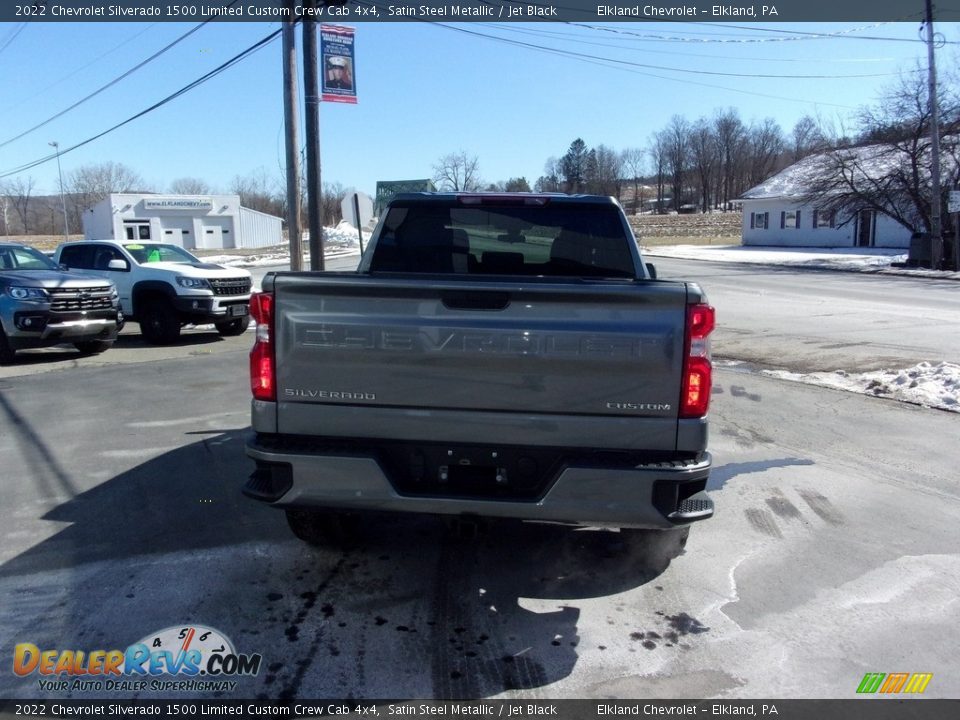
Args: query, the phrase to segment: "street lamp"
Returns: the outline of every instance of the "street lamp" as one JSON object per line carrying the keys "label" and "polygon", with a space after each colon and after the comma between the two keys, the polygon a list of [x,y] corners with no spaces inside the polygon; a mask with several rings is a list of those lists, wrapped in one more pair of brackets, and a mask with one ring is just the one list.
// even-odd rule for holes
{"label": "street lamp", "polygon": [[69,240],[68,235],[68,225],[67,212],[63,184],[62,172],[60,160],[59,144],[56,140],[48,143],[51,146],[55,148],[57,160],[60,188],[60,192],[64,222],[64,241],[67,242]]}

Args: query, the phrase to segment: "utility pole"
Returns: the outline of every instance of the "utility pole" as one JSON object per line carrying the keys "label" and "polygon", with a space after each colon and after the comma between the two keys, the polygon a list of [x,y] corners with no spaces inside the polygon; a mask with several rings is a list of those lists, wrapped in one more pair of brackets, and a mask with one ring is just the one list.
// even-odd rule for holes
{"label": "utility pole", "polygon": [[[285,20],[282,25],[283,91],[286,145],[287,209],[287,221],[290,252],[290,268],[294,271],[302,270],[303,260],[300,229],[301,225],[299,176],[298,120],[297,111],[297,70],[295,22],[291,20]],[[295,16],[295,0],[287,0],[291,18]]]}
{"label": "utility pole", "polygon": [[[321,271],[325,269],[323,236],[322,197],[320,152],[320,99],[318,71],[317,28],[315,19],[303,19],[303,42],[306,137],[307,188],[308,198],[310,270]],[[316,7],[316,0],[307,0],[307,6]]]}
{"label": "utility pole", "polygon": [[59,144],[56,140],[48,143],[51,146],[55,148],[58,168],[59,183],[64,225],[64,241],[67,242],[69,240],[68,235],[68,221],[63,182],[61,165],[60,161]]}
{"label": "utility pole", "polygon": [[943,246],[941,212],[940,144],[939,135],[939,117],[935,60],[932,0],[925,0],[925,5],[928,54],[928,91],[930,110],[930,126],[932,162],[931,168],[932,176],[931,227],[931,264],[934,269],[940,269],[943,256]]}

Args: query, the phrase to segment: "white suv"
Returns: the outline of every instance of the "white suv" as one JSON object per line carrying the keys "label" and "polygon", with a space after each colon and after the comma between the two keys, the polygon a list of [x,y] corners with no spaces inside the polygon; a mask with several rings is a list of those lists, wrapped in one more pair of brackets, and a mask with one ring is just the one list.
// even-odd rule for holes
{"label": "white suv", "polygon": [[106,240],[85,240],[63,244],[55,251],[54,260],[70,268],[109,279],[116,285],[124,318],[138,322],[144,339],[152,344],[163,345],[175,342],[183,325],[213,323],[220,334],[226,336],[243,334],[249,323],[249,304],[252,282],[250,273],[242,269],[234,269],[203,262],[179,246],[161,243]]}

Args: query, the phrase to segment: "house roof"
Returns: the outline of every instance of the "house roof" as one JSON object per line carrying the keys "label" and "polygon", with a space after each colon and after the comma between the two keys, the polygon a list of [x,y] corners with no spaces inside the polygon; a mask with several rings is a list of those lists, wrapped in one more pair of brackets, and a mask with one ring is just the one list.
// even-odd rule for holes
{"label": "house roof", "polygon": [[743,193],[739,199],[744,200],[776,199],[781,198],[802,198],[823,174],[826,169],[825,154],[809,156],[786,168],[780,172]]}
{"label": "house roof", "polygon": [[[836,171],[836,153],[842,153],[849,162],[855,163],[857,171],[861,174],[863,179],[875,179],[889,175],[892,170],[910,162],[910,156],[903,150],[890,144],[875,144],[841,149],[806,157],[743,193],[739,200],[782,199],[800,200],[808,195],[828,174]],[[942,167],[950,162],[949,156],[941,154]],[[947,136],[942,142],[957,142],[957,136]]]}

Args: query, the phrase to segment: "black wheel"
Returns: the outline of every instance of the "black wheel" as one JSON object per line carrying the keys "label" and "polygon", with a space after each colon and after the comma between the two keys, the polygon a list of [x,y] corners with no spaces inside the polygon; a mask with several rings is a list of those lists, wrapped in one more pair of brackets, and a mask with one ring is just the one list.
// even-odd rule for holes
{"label": "black wheel", "polygon": [[289,509],[285,511],[288,524],[294,535],[299,539],[313,546],[320,547],[335,547],[346,548],[355,544],[359,536],[359,517],[350,513],[317,510]]}
{"label": "black wheel", "polygon": [[74,345],[81,353],[90,355],[102,353],[111,348],[114,343],[112,340],[92,340],[86,341],[75,342]]}
{"label": "black wheel", "polygon": [[174,309],[164,301],[154,301],[146,306],[140,315],[139,320],[142,335],[148,343],[156,345],[167,345],[176,342],[180,335],[181,325]]}
{"label": "black wheel", "polygon": [[215,326],[218,332],[222,336],[237,336],[243,334],[246,330],[249,324],[249,317],[244,317],[224,322],[216,323]]}
{"label": "black wheel", "polygon": [[0,364],[4,365],[13,363],[15,358],[15,350],[10,345],[4,331],[0,327]]}

